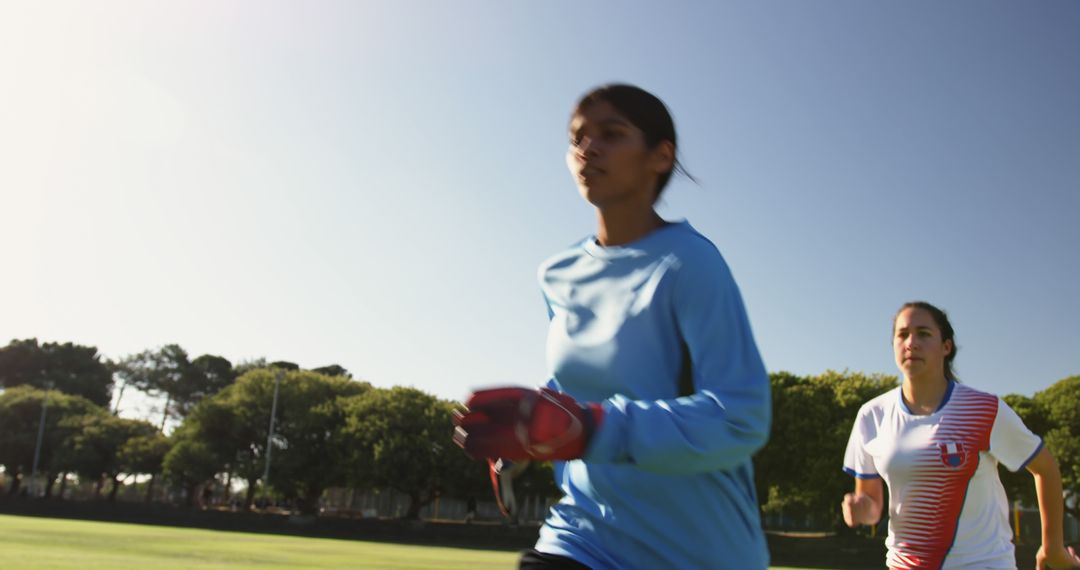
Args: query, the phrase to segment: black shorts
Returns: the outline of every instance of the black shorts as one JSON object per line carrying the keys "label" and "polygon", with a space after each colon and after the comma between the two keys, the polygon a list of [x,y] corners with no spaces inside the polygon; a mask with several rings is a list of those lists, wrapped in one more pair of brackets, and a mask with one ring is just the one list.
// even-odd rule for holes
{"label": "black shorts", "polygon": [[570,558],[562,556],[542,553],[534,549],[523,551],[518,568],[520,570],[590,570],[589,567]]}

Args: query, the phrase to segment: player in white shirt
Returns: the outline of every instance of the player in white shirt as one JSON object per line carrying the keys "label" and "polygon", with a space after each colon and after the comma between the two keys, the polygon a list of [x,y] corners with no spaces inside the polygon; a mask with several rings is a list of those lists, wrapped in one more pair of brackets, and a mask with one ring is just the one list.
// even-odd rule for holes
{"label": "player in white shirt", "polygon": [[1080,559],[1072,548],[1065,549],[1062,530],[1063,508],[1061,477],[1057,463],[1038,437],[1029,431],[1017,415],[999,398],[958,383],[951,368],[956,351],[953,329],[944,312],[926,302],[905,303],[894,319],[893,344],[896,362],[905,377],[901,386],[865,403],[858,413],[844,458],[844,470],[855,477],[855,491],[844,496],[841,509],[847,526],[878,523],[885,503],[883,483],[889,487],[889,524],[887,566],[897,569],[1016,569],[1016,563],[1008,517],[1008,501],[997,472],[998,462],[1015,471],[1025,466],[1035,478],[1042,524],[1042,545],[1036,556],[1037,569],[1080,567]]}

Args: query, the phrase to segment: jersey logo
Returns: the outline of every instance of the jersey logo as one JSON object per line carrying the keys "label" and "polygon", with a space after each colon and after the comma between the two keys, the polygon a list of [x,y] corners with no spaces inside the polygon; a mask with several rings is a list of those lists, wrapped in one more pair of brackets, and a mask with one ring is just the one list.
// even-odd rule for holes
{"label": "jersey logo", "polygon": [[963,442],[949,442],[938,444],[939,449],[941,453],[941,462],[948,467],[957,468],[963,465],[966,460],[966,451]]}

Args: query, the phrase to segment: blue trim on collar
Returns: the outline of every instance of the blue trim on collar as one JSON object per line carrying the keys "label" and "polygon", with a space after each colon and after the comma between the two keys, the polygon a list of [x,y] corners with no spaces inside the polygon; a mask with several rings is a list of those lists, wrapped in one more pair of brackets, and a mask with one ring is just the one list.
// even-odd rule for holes
{"label": "blue trim on collar", "polygon": [[954,387],[956,383],[955,380],[949,379],[946,392],[941,402],[937,408],[934,413],[938,412],[946,405],[950,398]]}
{"label": "blue trim on collar", "polygon": [[[950,400],[956,381],[948,378],[947,383],[947,388],[944,397],[932,414],[941,411]],[[902,410],[909,415],[918,415],[913,413],[904,400],[903,394],[902,383],[898,390],[898,396]]]}

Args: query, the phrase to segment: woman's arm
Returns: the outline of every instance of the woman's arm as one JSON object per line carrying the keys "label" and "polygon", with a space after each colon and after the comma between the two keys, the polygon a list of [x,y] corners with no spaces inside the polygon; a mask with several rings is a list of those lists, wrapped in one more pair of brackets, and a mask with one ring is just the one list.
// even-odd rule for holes
{"label": "woman's arm", "polygon": [[1036,569],[1080,567],[1080,559],[1072,548],[1065,549],[1063,534],[1063,496],[1061,476],[1057,462],[1044,446],[1029,463],[1026,468],[1033,474],[1037,493],[1042,529],[1042,544],[1036,556]]}
{"label": "woman's arm", "polygon": [[871,525],[877,524],[880,520],[884,502],[883,481],[879,478],[873,478],[867,479],[855,478],[855,493],[849,493],[845,495],[841,505],[845,523],[850,527],[854,527],[860,524]]}
{"label": "woman's arm", "polygon": [[[680,260],[675,278],[672,307],[679,331],[692,363],[694,395],[664,400],[632,400],[618,394],[604,402],[604,421],[585,455],[586,460],[602,463],[629,463],[647,471],[670,474],[688,474],[733,468],[747,462],[768,440],[771,417],[771,395],[769,378],[754,341],[740,293],[723,259],[710,244],[694,256]],[[671,378],[672,391],[677,387]]]}

